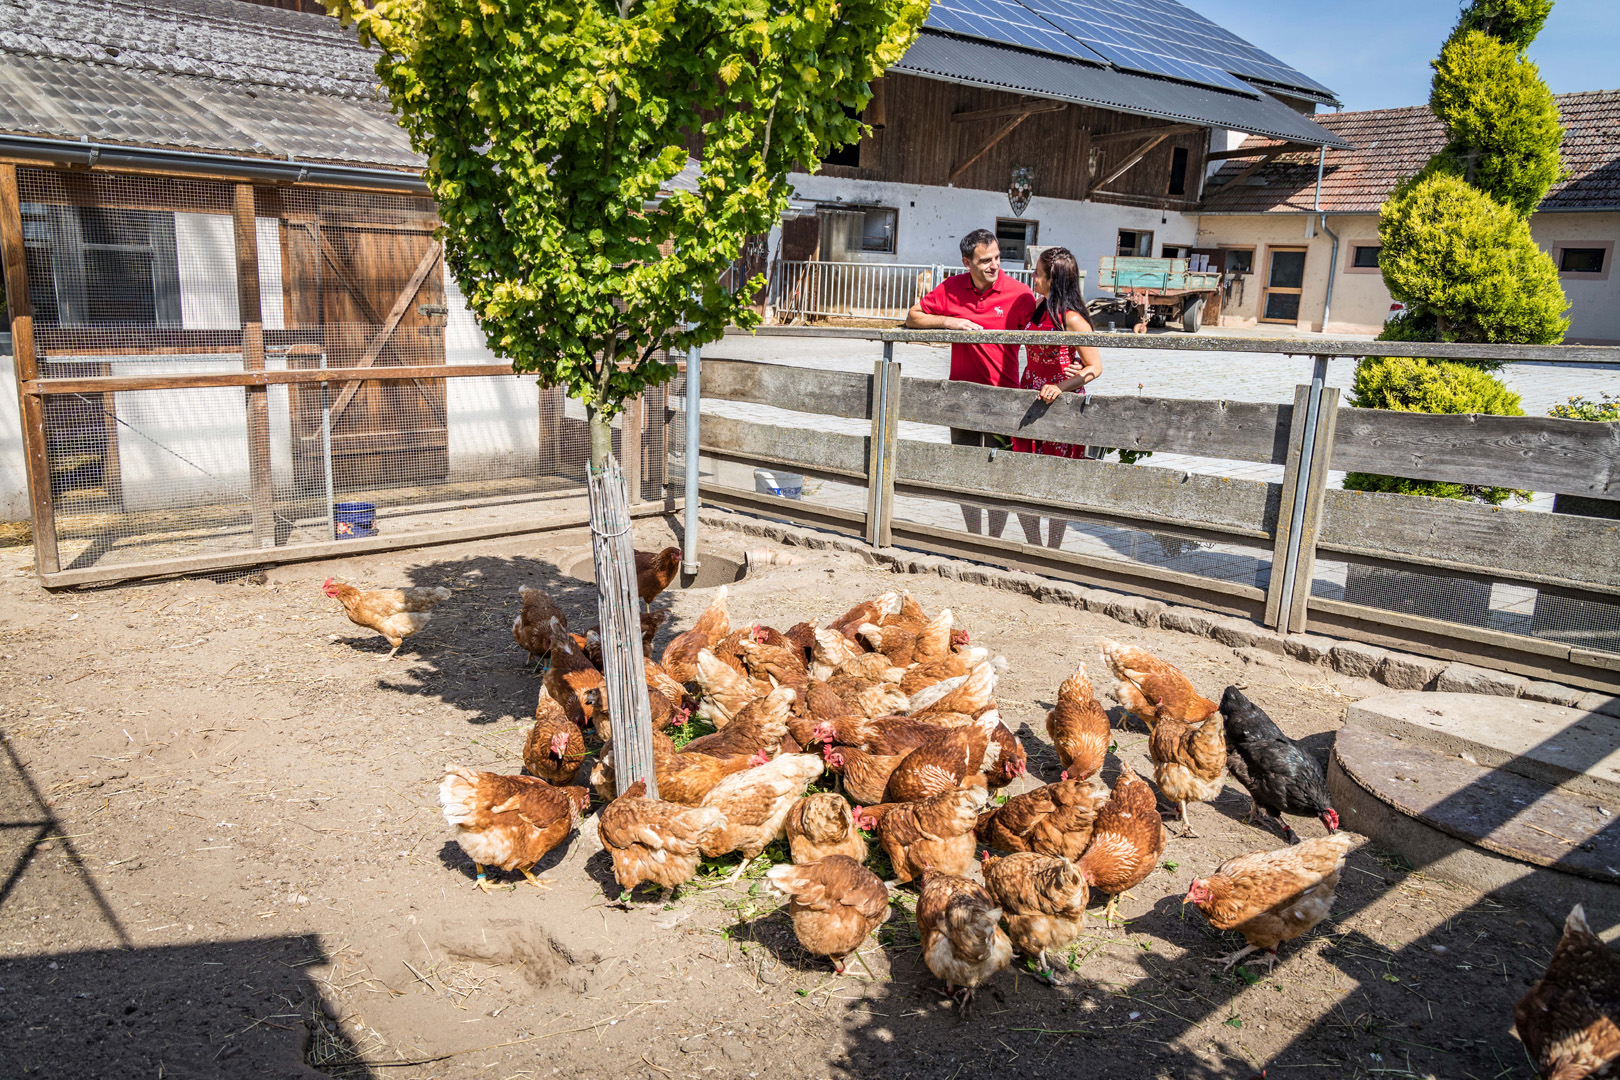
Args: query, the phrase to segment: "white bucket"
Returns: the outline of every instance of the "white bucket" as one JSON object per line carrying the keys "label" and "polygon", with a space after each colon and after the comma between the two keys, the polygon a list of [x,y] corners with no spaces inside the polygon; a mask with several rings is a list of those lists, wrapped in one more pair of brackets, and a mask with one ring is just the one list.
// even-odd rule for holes
{"label": "white bucket", "polygon": [[757,493],[772,495],[797,500],[802,498],[804,477],[799,474],[755,468],[754,474]]}

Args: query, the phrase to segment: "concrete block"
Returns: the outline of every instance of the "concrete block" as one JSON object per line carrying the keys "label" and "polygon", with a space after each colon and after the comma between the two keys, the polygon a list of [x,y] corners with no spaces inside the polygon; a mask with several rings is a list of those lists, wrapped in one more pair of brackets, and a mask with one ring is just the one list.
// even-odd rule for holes
{"label": "concrete block", "polygon": [[1597,692],[1589,692],[1582,696],[1575,707],[1587,712],[1591,712],[1609,716],[1620,717],[1620,698]]}
{"label": "concrete block", "polygon": [[1105,609],[1105,614],[1117,621],[1130,625],[1142,627],[1153,627],[1159,625],[1160,617],[1166,606],[1162,602],[1139,596],[1115,594],[1117,598],[1111,601]]}
{"label": "concrete block", "polygon": [[1336,643],[1335,639],[1311,634],[1292,634],[1283,640],[1285,654],[1308,664],[1322,664],[1328,662],[1330,651]]}
{"label": "concrete block", "polygon": [[1003,590],[1039,599],[1042,588],[1046,583],[1045,579],[1022,571],[1003,572],[997,584]]}
{"label": "concrete block", "polygon": [[1439,674],[1436,686],[1437,691],[1449,693],[1465,693],[1509,697],[1518,697],[1525,682],[1520,676],[1497,672],[1453,662]]}
{"label": "concrete block", "polygon": [[1076,583],[1056,581],[1043,581],[1038,592],[1038,599],[1045,603],[1051,603],[1083,609],[1085,589]]}
{"label": "concrete block", "polygon": [[1522,689],[1520,696],[1528,700],[1549,703],[1571,708],[1577,707],[1585,695],[1584,691],[1559,684],[1541,681],[1528,681]]}
{"label": "concrete block", "polygon": [[1385,650],[1359,642],[1345,641],[1334,644],[1329,651],[1330,662],[1336,671],[1355,677],[1371,677],[1385,658]]}
{"label": "concrete block", "polygon": [[1221,620],[1222,616],[1200,609],[1181,606],[1167,606],[1166,610],[1160,614],[1160,627],[1204,637],[1210,636],[1216,624]]}
{"label": "concrete block", "polygon": [[990,586],[996,583],[997,572],[991,568],[974,565],[962,567],[958,579],[965,583]]}
{"label": "concrete block", "polygon": [[1213,639],[1235,649],[1258,648],[1281,656],[1284,651],[1284,641],[1273,632],[1248,620],[1234,617],[1228,617],[1216,620],[1209,634]]}
{"label": "concrete block", "polygon": [[1098,614],[1107,614],[1109,606],[1120,599],[1121,594],[1111,591],[1098,589],[1090,592],[1085,598],[1086,610]]}
{"label": "concrete block", "polygon": [[1409,654],[1391,652],[1387,654],[1373,674],[1377,680],[1394,689],[1405,690],[1420,690],[1426,688],[1437,679],[1446,666],[1444,662],[1431,660]]}

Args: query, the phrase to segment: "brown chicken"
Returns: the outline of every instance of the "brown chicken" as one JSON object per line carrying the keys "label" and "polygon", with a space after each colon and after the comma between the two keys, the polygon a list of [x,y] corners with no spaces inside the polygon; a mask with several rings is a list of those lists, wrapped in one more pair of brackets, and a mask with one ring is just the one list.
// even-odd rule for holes
{"label": "brown chicken", "polygon": [[[909,709],[903,710],[919,716],[931,713],[956,712],[975,715],[995,704],[993,694],[997,676],[996,664],[987,661],[979,665],[958,685],[950,685],[956,680],[948,680],[926,690],[919,697],[923,703],[911,702]],[[934,695],[943,688],[945,692]]]}
{"label": "brown chicken", "polygon": [[877,755],[852,747],[823,745],[823,758],[829,770],[840,776],[844,792],[855,802],[865,804],[878,804],[883,802],[888,782],[894,770],[905,759],[903,755]]}
{"label": "brown chicken", "polygon": [[728,882],[736,882],[765,847],[782,834],[786,817],[803,795],[807,786],[823,773],[823,760],[812,754],[781,755],[766,763],[726,777],[705,795],[702,805],[720,810],[725,816],[727,825],[704,839],[702,846],[703,855],[713,857],[735,851],[743,856]]}
{"label": "brown chicken", "polygon": [[[906,882],[921,876],[926,867],[944,873],[964,875],[972,864],[975,848],[974,833],[979,813],[989,799],[985,788],[975,786],[951,790],[919,802],[900,804],[878,814],[877,833],[880,845],[889,857],[898,881]],[[861,811],[865,817],[874,808],[868,807]]]}
{"label": "brown chicken", "polygon": [[843,615],[829,623],[828,630],[841,634],[851,641],[855,641],[859,627],[865,623],[878,623],[886,616],[897,614],[902,610],[902,600],[898,593],[886,592],[872,599],[858,604]]}
{"label": "brown chicken", "polygon": [[788,733],[787,718],[797,693],[791,687],[780,687],[764,698],[750,702],[722,729],[708,735],[693,739],[682,748],[682,753],[700,753],[723,757],[738,753],[754,754],[763,751],[769,758],[776,755]]}
{"label": "brown chicken", "polygon": [[836,671],[827,682],[827,686],[846,702],[850,713],[866,716],[884,715],[909,711],[909,700],[899,689],[897,682],[891,682],[886,679],[851,676]]}
{"label": "brown chicken", "polygon": [[966,676],[987,657],[978,654],[983,650],[976,650],[972,653],[950,652],[943,657],[919,663],[906,671],[901,683],[901,690],[909,696],[915,697],[928,688],[950,679]]}
{"label": "brown chicken", "polygon": [[1145,879],[1155,869],[1166,842],[1166,832],[1156,806],[1157,798],[1151,786],[1135,774],[1128,764],[1121,763],[1121,771],[1110,797],[1097,814],[1091,841],[1078,864],[1091,889],[1109,895],[1104,921],[1114,921],[1118,897]]}
{"label": "brown chicken", "polygon": [[549,655],[551,648],[549,621],[555,617],[566,631],[567,617],[546,592],[542,590],[521,585],[519,593],[521,607],[512,627],[514,640],[537,662]]}
{"label": "brown chicken", "polygon": [[632,890],[646,881],[659,885],[663,891],[661,899],[668,902],[675,888],[694,877],[701,856],[699,847],[728,825],[724,813],[714,808],[684,806],[661,800],[646,799],[646,782],[639,780],[602,810],[599,816],[599,832],[604,848],[610,852],[616,880],[624,890]]}
{"label": "brown chicken", "polygon": [[834,854],[808,864],[779,864],[766,873],[770,887],[789,902],[789,912],[798,940],[808,953],[829,957],[837,974],[844,974],[844,962],[889,915],[889,893],[880,879],[849,855]]}
{"label": "brown chicken", "polygon": [[487,892],[492,888],[485,877],[485,865],[492,865],[504,871],[519,870],[531,884],[546,889],[547,883],[533,876],[532,867],[579,825],[582,811],[589,805],[589,792],[583,787],[558,788],[534,777],[496,774],[448,765],[440,787],[440,802],[447,822],[457,828],[457,841],[477,869],[477,887]]}
{"label": "brown chicken", "polygon": [[972,725],[942,731],[938,736],[909,753],[890,775],[885,798],[889,802],[913,802],[956,788],[972,775],[997,768],[1003,746],[994,736],[994,729],[1000,725],[999,716],[992,709]]}
{"label": "brown chicken", "polygon": [[1109,796],[1109,791],[1099,778],[1085,780],[1070,779],[1043,786],[1010,798],[1002,806],[990,809],[981,815],[976,832],[981,842],[1008,852],[1030,851],[1077,861],[1091,840],[1097,816]]}
{"label": "brown chicken", "polygon": [[718,728],[723,728],[750,702],[766,696],[773,688],[769,680],[751,678],[718,658],[714,652],[704,648],[698,655],[696,681],[702,693],[697,711]]}
{"label": "brown chicken", "polygon": [[1581,1080],[1586,1077],[1612,1075],[1620,1050],[1620,958],[1589,928],[1582,905],[1576,904],[1566,918],[1563,934],[1543,976],[1513,1008],[1516,1029],[1530,1056],[1545,1080]]}
{"label": "brown chicken", "polygon": [[[698,806],[706,795],[725,777],[769,761],[763,751],[719,757],[706,754],[678,753],[667,736],[654,731],[654,772],[660,799],[681,805]],[[611,745],[605,743],[591,772],[591,786],[605,802],[616,798],[616,779],[611,757]]]}
{"label": "brown chicken", "polygon": [[810,672],[812,678],[826,679],[845,662],[865,654],[864,649],[856,642],[849,639],[839,630],[829,628],[816,630],[814,634],[815,643],[812,649]]}
{"label": "brown chicken", "polygon": [[966,878],[930,868],[924,874],[916,911],[924,961],[931,972],[945,984],[947,992],[959,998],[961,1014],[965,1015],[976,988],[1012,962],[1012,944],[1000,926],[1002,912],[984,887]]}
{"label": "brown chicken", "polygon": [[811,662],[816,642],[816,636],[817,628],[814,619],[797,623],[783,634],[799,651],[801,658],[807,666]]}
{"label": "brown chicken", "polygon": [[1178,805],[1183,837],[1195,836],[1187,817],[1187,801],[1211,801],[1221,793],[1226,766],[1226,746],[1223,722],[1218,715],[1193,727],[1172,717],[1165,706],[1157,709],[1157,720],[1149,740],[1149,753],[1155,767],[1155,781],[1161,793]]}
{"label": "brown chicken", "polygon": [[337,599],[351,622],[374,631],[383,636],[392,647],[384,660],[392,659],[405,639],[421,631],[430,621],[432,608],[452,595],[449,589],[442,587],[417,587],[398,589],[364,590],[326,578],[321,589],[327,597]]}
{"label": "brown chicken", "polygon": [[1278,946],[1308,932],[1328,915],[1347,853],[1355,841],[1348,833],[1338,833],[1277,850],[1252,852],[1225,862],[1212,876],[1193,880],[1184,901],[1195,904],[1217,930],[1237,930],[1249,944],[1219,961],[1228,969],[1253,951],[1265,950],[1261,960],[1268,969],[1276,963]]}
{"label": "brown chicken", "polygon": [[879,653],[862,653],[845,661],[837,667],[829,678],[841,681],[859,681],[865,683],[892,683],[898,685],[905,675],[905,668],[893,665],[886,655]]}
{"label": "brown chicken", "polygon": [[714,598],[690,629],[676,636],[667,644],[661,657],[661,665],[676,682],[684,684],[695,682],[697,675],[697,655],[702,649],[710,647],[731,633],[727,603],[727,588],[721,585]]}
{"label": "brown chicken", "polygon": [[1083,932],[1088,889],[1081,871],[1066,858],[1024,851],[996,859],[987,853],[981,864],[987,889],[1002,909],[1012,943],[1026,956],[1032,958],[1049,981],[1054,977],[1047,950],[1063,950],[1075,942]]}
{"label": "brown chicken", "polygon": [[952,614],[949,609],[944,609],[933,620],[920,622],[902,617],[886,620],[882,626],[866,623],[857,629],[858,638],[876,652],[882,653],[896,666],[904,668],[916,664],[937,661],[950,655]]}
{"label": "brown chicken", "polygon": [[739,643],[739,652],[749,674],[756,679],[770,679],[783,686],[791,686],[803,692],[808,681],[808,670],[798,647],[787,641],[779,645],[770,645],[759,639],[768,628],[760,627],[755,638],[745,639]]}
{"label": "brown chicken", "polygon": [[790,810],[784,825],[793,864],[806,865],[833,855],[844,855],[863,863],[869,851],[848,802],[842,796],[829,792],[806,795]]}
{"label": "brown chicken", "polygon": [[1085,666],[1081,663],[1075,673],[1060,685],[1057,702],[1046,718],[1046,730],[1052,741],[1063,770],[1063,780],[1086,779],[1098,774],[1103,765],[1112,739],[1110,723],[1106,712],[1096,700]]}
{"label": "brown chicken", "polygon": [[[666,610],[639,613],[644,658],[650,656],[655,637],[664,622],[668,620],[670,613]],[[600,626],[593,626],[586,631],[581,644],[581,649],[592,663],[600,669],[603,665],[600,631]]]}
{"label": "brown chicken", "polygon": [[563,708],[568,719],[583,729],[605,703],[602,698],[606,682],[601,673],[584,655],[554,616],[548,624],[552,640],[551,663],[545,674],[543,683],[546,693]]}
{"label": "brown chicken", "polygon": [[681,548],[671,546],[655,553],[636,550],[634,554],[636,569],[638,595],[644,603],[649,604],[673,582],[679,571],[682,560]]}
{"label": "brown chicken", "polygon": [[527,738],[523,753],[524,768],[531,774],[559,787],[573,784],[587,752],[581,728],[568,719],[561,706],[543,692],[539,696],[535,712],[535,723]]}
{"label": "brown chicken", "polygon": [[1157,717],[1157,707],[1162,704],[1174,718],[1186,723],[1196,723],[1219,711],[1218,704],[1198,694],[1187,677],[1177,668],[1139,647],[1123,645],[1103,638],[1099,645],[1111,671],[1119,681],[1114,688],[1115,697],[1128,712],[1139,719],[1151,731]]}
{"label": "brown chicken", "polygon": [[[854,715],[827,717],[809,731],[811,740],[863,749],[873,752],[888,754],[908,752],[940,735],[944,728],[903,714],[895,714],[868,718]],[[879,744],[886,745],[887,749],[874,749]]]}
{"label": "brown chicken", "polygon": [[1004,723],[999,721],[999,713],[992,709],[983,716],[998,715],[998,721],[990,732],[992,741],[999,749],[999,754],[993,756],[987,755],[987,760],[983,768],[987,784],[992,791],[999,790],[1027,773],[1027,753],[1021,741]]}
{"label": "brown chicken", "polygon": [[657,691],[676,707],[685,707],[688,703],[685,687],[671,676],[668,671],[658,663],[648,658],[644,658],[644,676],[649,689]]}

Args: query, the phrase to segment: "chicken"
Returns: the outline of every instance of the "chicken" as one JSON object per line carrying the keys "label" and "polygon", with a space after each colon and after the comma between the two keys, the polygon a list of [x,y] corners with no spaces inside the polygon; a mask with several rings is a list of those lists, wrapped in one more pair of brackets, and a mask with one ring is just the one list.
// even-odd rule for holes
{"label": "chicken", "polygon": [[687,704],[687,695],[684,686],[670,675],[668,671],[658,663],[648,658],[644,658],[644,676],[649,689],[657,691],[676,708],[684,708]]}
{"label": "chicken", "polygon": [[[958,685],[919,706],[915,701],[908,710],[915,716],[935,712],[957,712],[974,715],[994,704],[993,693],[997,675],[995,663],[987,661],[979,665]],[[949,686],[950,680],[928,689],[931,691]],[[930,692],[925,691],[921,697]]]}
{"label": "chicken", "polygon": [[551,663],[545,674],[543,685],[547,694],[563,708],[568,719],[583,729],[605,704],[603,697],[605,681],[601,673],[585,656],[554,616],[548,623],[552,644]]}
{"label": "chicken", "polygon": [[1097,701],[1084,664],[1080,664],[1076,672],[1059,686],[1057,702],[1046,718],[1046,730],[1052,741],[1063,770],[1063,779],[1086,779],[1097,774],[1103,766],[1112,738],[1110,723],[1106,712]]}
{"label": "chicken", "polygon": [[888,802],[913,802],[953,789],[983,769],[994,769],[1000,760],[1001,744],[992,737],[993,729],[1001,724],[998,716],[993,709],[973,725],[942,731],[936,738],[911,751],[890,775],[886,796]]}
{"label": "chicken", "polygon": [[837,666],[830,677],[841,682],[855,680],[871,683],[889,682],[898,685],[903,678],[906,669],[892,664],[886,655],[879,653],[862,653],[845,661]]}
{"label": "chicken", "polygon": [[922,801],[896,805],[877,816],[869,806],[862,810],[863,817],[870,813],[878,817],[877,832],[880,845],[889,857],[898,881],[906,882],[921,876],[926,867],[948,874],[965,874],[973,861],[975,830],[979,813],[989,799],[985,788],[974,786],[950,790]]}
{"label": "chicken", "polygon": [[880,654],[894,666],[906,668],[915,662],[919,636],[904,624],[893,624],[887,627],[881,627],[866,622],[857,629],[857,638],[875,652]]}
{"label": "chicken", "polygon": [[714,756],[727,756],[737,753],[753,754],[761,751],[774,758],[788,734],[787,720],[790,708],[796,697],[796,691],[789,687],[780,687],[764,698],[749,702],[722,730],[691,740],[682,749],[682,753],[702,753]]}
{"label": "chicken", "polygon": [[829,957],[837,974],[844,974],[844,958],[855,952],[873,930],[887,920],[890,912],[888,891],[880,879],[855,858],[842,854],[833,854],[809,864],[780,864],[766,873],[770,888],[787,901],[796,937],[808,953]]}
{"label": "chicken", "polygon": [[841,634],[853,642],[861,625],[865,623],[878,623],[886,616],[900,613],[902,605],[901,597],[895,592],[886,592],[871,600],[860,603],[838,618],[829,623],[828,630]]}
{"label": "chicken", "polygon": [[555,617],[566,631],[567,617],[546,592],[525,585],[519,588],[520,612],[514,621],[512,629],[514,640],[537,662],[549,655],[552,647],[548,622]]}
{"label": "chicken", "polygon": [[975,649],[967,653],[951,652],[942,657],[919,663],[907,670],[902,678],[901,691],[914,697],[927,688],[949,679],[962,677],[970,673],[977,664],[983,662],[989,657],[983,649]]}
{"label": "chicken", "polygon": [[634,554],[638,595],[644,603],[649,604],[673,582],[681,566],[682,552],[680,548],[671,546],[654,553],[637,550]]}
{"label": "chicken", "polygon": [[916,911],[924,962],[935,976],[945,983],[947,992],[959,998],[961,1010],[965,1014],[976,988],[1012,962],[1012,944],[999,925],[1002,913],[985,887],[966,878],[930,868],[924,874]]}
{"label": "chicken", "polygon": [[996,859],[986,854],[981,864],[987,889],[1003,912],[1011,942],[1025,955],[1033,959],[1048,981],[1054,976],[1047,950],[1064,950],[1081,936],[1089,890],[1079,868],[1065,858],[1024,851]]}
{"label": "chicken", "polygon": [[703,855],[713,857],[735,851],[743,856],[727,883],[737,881],[766,846],[782,834],[786,817],[803,795],[807,786],[825,771],[822,759],[812,754],[780,755],[766,763],[726,777],[705,795],[701,805],[720,810],[725,816],[727,825],[705,838],[702,844]]}
{"label": "chicken", "polygon": [[524,766],[528,773],[556,786],[572,785],[587,752],[583,734],[578,726],[569,720],[559,704],[543,692],[539,696],[535,712],[535,722],[527,738],[523,753]]}
{"label": "chicken", "polygon": [[939,736],[945,728],[903,714],[869,718],[853,716],[837,717],[824,721],[811,731],[812,740],[843,746],[851,746],[881,755],[904,755]]}
{"label": "chicken", "polygon": [[888,782],[894,770],[904,759],[904,755],[882,755],[872,754],[854,747],[825,745],[822,749],[827,768],[841,777],[843,789],[855,802],[875,804],[883,802]]}
{"label": "chicken", "polygon": [[[766,762],[769,758],[761,751],[751,754],[740,753],[723,756],[678,753],[667,736],[654,731],[654,772],[660,798],[668,802],[689,806],[699,806],[706,795],[725,777]],[[611,758],[611,745],[605,744],[591,773],[591,786],[606,801],[611,801],[616,795],[615,773]]]}
{"label": "chicken", "polygon": [[697,682],[702,692],[698,710],[718,728],[723,728],[749,702],[765,696],[773,689],[768,680],[751,679],[718,658],[714,652],[704,649],[697,654]]}
{"label": "chicken", "polygon": [[815,645],[817,628],[814,620],[798,622],[783,634],[800,652],[801,659],[808,665],[812,659]]}
{"label": "chicken", "polygon": [[838,630],[830,628],[815,630],[812,652],[811,674],[813,678],[825,679],[835,670],[849,660],[864,654],[863,649]]}
{"label": "chicken", "polygon": [[1113,922],[1119,896],[1145,879],[1154,870],[1165,844],[1165,830],[1156,806],[1156,796],[1151,786],[1135,774],[1128,764],[1121,763],[1121,770],[1110,797],[1097,814],[1091,841],[1078,864],[1090,889],[1110,895],[1104,919]]}
{"label": "chicken", "polygon": [[1108,789],[1097,777],[1084,780],[1070,779],[1043,786],[1008,799],[1002,806],[988,810],[980,817],[976,831],[981,842],[1009,852],[1030,851],[1075,860],[1079,859],[1090,842],[1098,813],[1109,797]]}
{"label": "chicken", "polygon": [[847,801],[836,793],[823,792],[806,796],[792,807],[784,824],[793,864],[806,865],[833,855],[843,855],[863,863],[868,853],[867,843],[858,830],[858,824]]}
{"label": "chicken", "polygon": [[1221,793],[1227,753],[1223,725],[1213,717],[1196,726],[1185,724],[1171,716],[1167,707],[1160,706],[1149,742],[1149,755],[1155,766],[1155,781],[1160,791],[1179,807],[1179,818],[1183,824],[1182,837],[1195,836],[1187,816],[1187,801],[1211,801]]}
{"label": "chicken", "polygon": [[[641,632],[643,657],[650,656],[656,634],[670,614],[667,610],[640,612],[639,619]],[[603,664],[599,626],[594,626],[586,630],[581,648],[590,661],[601,669]]]}
{"label": "chicken", "polygon": [[728,826],[724,812],[710,807],[688,807],[661,800],[646,799],[646,782],[640,779],[602,810],[599,816],[599,834],[605,849],[610,853],[617,883],[627,892],[648,881],[663,887],[662,900],[668,902],[675,888],[695,876],[702,845]]}
{"label": "chicken", "polygon": [[1307,933],[1327,916],[1334,899],[1336,886],[1353,840],[1348,834],[1340,833],[1277,850],[1252,852],[1227,861],[1212,876],[1193,880],[1183,901],[1195,904],[1217,930],[1238,930],[1249,944],[1219,961],[1228,969],[1252,951],[1265,950],[1262,962],[1269,968],[1276,963],[1279,945]]}
{"label": "chicken", "polygon": [[1581,1080],[1586,1077],[1611,1075],[1620,1056],[1620,1031],[1615,1018],[1620,1015],[1620,960],[1589,927],[1581,904],[1569,911],[1562,936],[1543,976],[1513,1008],[1516,1030],[1545,1080]]}
{"label": "chicken", "polygon": [[999,747],[999,754],[992,757],[988,755],[983,770],[988,786],[992,791],[999,790],[1027,773],[1027,754],[1020,740],[1000,719],[990,731],[992,741]]}
{"label": "chicken", "polygon": [[850,708],[837,693],[833,691],[822,681],[812,679],[806,684],[802,708],[796,707],[789,720],[790,735],[803,746],[808,746],[817,740],[816,730],[822,723],[829,722],[851,715]]}
{"label": "chicken", "polygon": [[405,639],[421,631],[430,621],[432,608],[451,596],[451,591],[443,587],[417,587],[398,589],[364,590],[326,578],[321,589],[328,598],[338,599],[351,622],[374,631],[383,636],[392,647],[385,659],[392,659]]}
{"label": "chicken", "polygon": [[1252,795],[1248,821],[1254,821],[1260,809],[1281,825],[1286,838],[1297,844],[1299,838],[1282,814],[1318,816],[1330,834],[1338,831],[1339,817],[1331,803],[1325,780],[1318,764],[1296,744],[1287,738],[1263,710],[1251,703],[1235,686],[1226,688],[1220,705],[1227,744],[1227,770]]}
{"label": "chicken", "polygon": [[1217,711],[1217,704],[1199,695],[1182,671],[1142,649],[1103,639],[1098,643],[1112,672],[1119,681],[1113,691],[1121,705],[1151,730],[1156,720],[1156,707],[1162,704],[1174,718],[1186,723],[1197,723]]}
{"label": "chicken", "polygon": [[885,619],[882,625],[864,624],[857,628],[857,636],[870,648],[887,656],[896,666],[908,667],[914,664],[938,661],[950,655],[951,649],[953,614],[946,608],[932,620],[921,621],[900,616]]}
{"label": "chicken", "polygon": [[448,764],[438,793],[446,821],[457,828],[457,841],[477,869],[477,887],[487,892],[491,887],[485,877],[485,865],[493,865],[504,871],[519,870],[530,883],[541,889],[548,884],[532,875],[532,867],[579,825],[582,811],[589,805],[589,792],[583,787],[558,788],[534,777],[479,772]]}
{"label": "chicken", "polygon": [[715,597],[689,630],[674,637],[666,646],[660,659],[663,667],[676,682],[684,684],[694,682],[697,677],[697,656],[700,650],[710,647],[730,634],[730,628],[726,586],[720,586]]}
{"label": "chicken", "polygon": [[[739,648],[744,664],[750,675],[756,679],[770,679],[783,686],[791,686],[803,691],[808,681],[808,670],[798,647],[789,642],[779,645],[766,644],[756,638],[741,641]],[[762,627],[760,633],[767,629]]]}
{"label": "chicken", "polygon": [[836,673],[827,685],[847,703],[849,712],[865,716],[875,716],[906,712],[909,704],[907,697],[900,691],[897,684],[884,680],[859,679],[842,676]]}

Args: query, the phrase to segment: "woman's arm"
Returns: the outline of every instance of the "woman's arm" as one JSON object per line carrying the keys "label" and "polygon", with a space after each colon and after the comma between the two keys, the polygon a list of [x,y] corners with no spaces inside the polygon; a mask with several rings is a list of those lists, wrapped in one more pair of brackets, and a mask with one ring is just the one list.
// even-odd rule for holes
{"label": "woman's arm", "polygon": [[[1100,350],[1092,346],[1081,346],[1076,349],[1079,359],[1078,363],[1068,365],[1064,373],[1069,376],[1060,382],[1051,384],[1043,388],[1040,395],[1042,400],[1049,403],[1055,400],[1061,393],[1079,388],[1093,381],[1101,375],[1102,370]],[[1088,332],[1093,328],[1084,314],[1077,311],[1070,311],[1065,313],[1065,329],[1074,332]]]}

